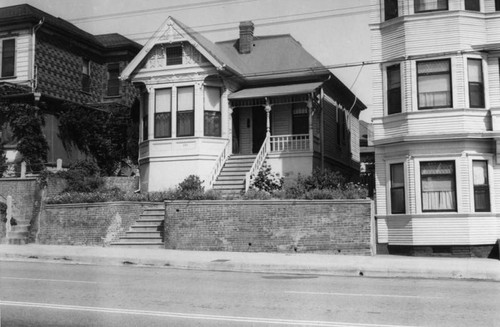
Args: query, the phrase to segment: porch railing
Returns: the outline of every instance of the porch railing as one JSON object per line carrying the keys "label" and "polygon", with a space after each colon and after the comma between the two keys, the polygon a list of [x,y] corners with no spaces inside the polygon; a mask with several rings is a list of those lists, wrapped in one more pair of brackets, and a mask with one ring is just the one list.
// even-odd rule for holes
{"label": "porch railing", "polygon": [[298,134],[294,135],[285,135],[271,136],[270,141],[270,152],[284,152],[301,151],[305,151],[310,150],[310,145],[309,134]]}
{"label": "porch railing", "polygon": [[223,150],[220,154],[215,163],[208,178],[206,188],[210,190],[213,186],[226,161],[229,156],[231,153],[230,144],[231,144],[228,140]]}
{"label": "porch railing", "polygon": [[249,172],[246,173],[245,184],[245,193],[249,188],[252,182],[253,177],[256,175],[264,162],[270,149],[270,135],[268,134],[265,139],[259,151]]}

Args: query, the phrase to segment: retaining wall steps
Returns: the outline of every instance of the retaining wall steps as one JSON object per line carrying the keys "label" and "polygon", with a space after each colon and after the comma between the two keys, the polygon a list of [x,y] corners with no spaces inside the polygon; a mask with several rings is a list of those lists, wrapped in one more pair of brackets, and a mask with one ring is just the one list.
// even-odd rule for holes
{"label": "retaining wall steps", "polygon": [[125,234],[116,242],[111,243],[111,246],[116,247],[152,248],[163,248],[164,246],[163,236],[164,232],[165,209],[163,204],[150,208],[146,208],[140,216]]}
{"label": "retaining wall steps", "polygon": [[3,244],[15,244],[20,245],[29,243],[28,242],[29,230],[30,224],[21,222],[14,226],[11,226],[11,231],[10,231],[6,233],[6,237],[1,240],[2,245]]}

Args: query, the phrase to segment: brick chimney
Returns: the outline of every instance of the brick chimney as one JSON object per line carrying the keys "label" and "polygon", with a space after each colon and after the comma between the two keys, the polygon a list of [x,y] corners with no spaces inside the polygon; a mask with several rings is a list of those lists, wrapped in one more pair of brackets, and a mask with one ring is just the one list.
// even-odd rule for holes
{"label": "brick chimney", "polygon": [[247,54],[251,52],[253,47],[253,39],[254,25],[252,21],[242,21],[244,22],[240,22],[239,29],[240,29],[239,48],[239,50],[238,48],[240,54]]}

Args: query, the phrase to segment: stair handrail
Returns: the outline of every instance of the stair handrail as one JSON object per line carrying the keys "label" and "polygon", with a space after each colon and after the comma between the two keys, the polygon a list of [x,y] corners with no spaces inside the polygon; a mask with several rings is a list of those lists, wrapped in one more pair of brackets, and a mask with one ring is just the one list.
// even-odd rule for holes
{"label": "stair handrail", "polygon": [[215,182],[223,167],[231,153],[230,148],[231,143],[227,140],[224,148],[216,160],[209,176],[206,187],[207,189],[211,189],[213,186]]}
{"label": "stair handrail", "polygon": [[270,143],[270,134],[268,133],[256,157],[250,170],[246,173],[245,178],[245,193],[249,188],[252,182],[254,177],[258,172],[262,166],[262,165],[267,157],[269,151]]}

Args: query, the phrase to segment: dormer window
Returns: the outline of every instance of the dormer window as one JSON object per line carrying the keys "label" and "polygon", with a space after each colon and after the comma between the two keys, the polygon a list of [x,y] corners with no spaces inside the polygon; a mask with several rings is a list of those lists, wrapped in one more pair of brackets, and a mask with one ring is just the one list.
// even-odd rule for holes
{"label": "dormer window", "polygon": [[414,9],[415,13],[434,11],[448,10],[448,0],[414,0]]}
{"label": "dormer window", "polygon": [[178,45],[170,46],[166,48],[166,62],[167,66],[174,65],[181,65],[183,62],[183,49],[181,44]]}

